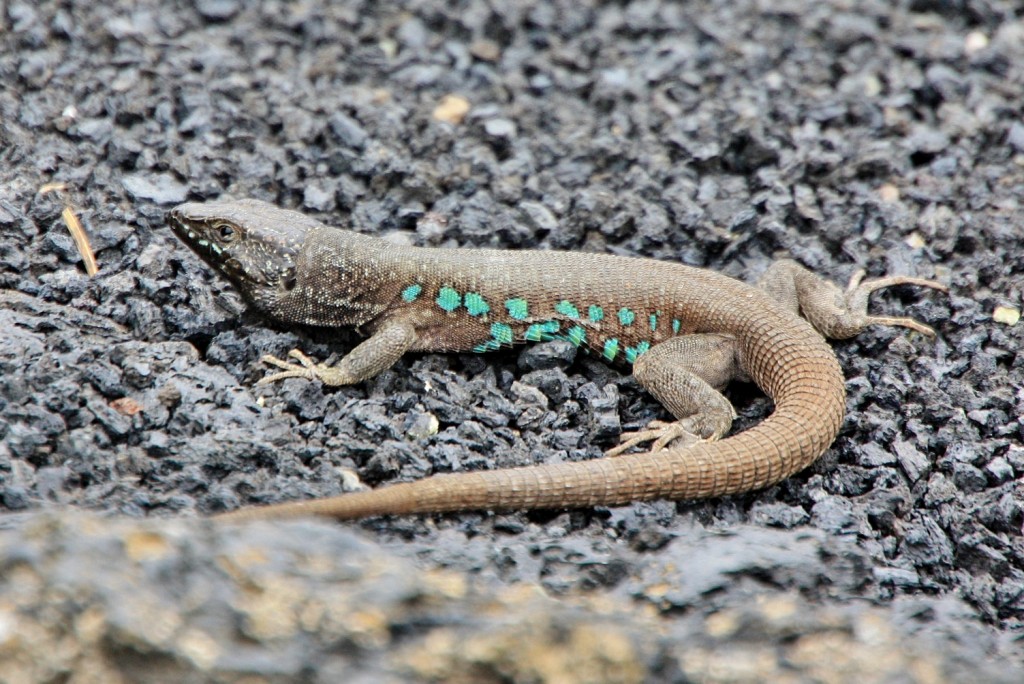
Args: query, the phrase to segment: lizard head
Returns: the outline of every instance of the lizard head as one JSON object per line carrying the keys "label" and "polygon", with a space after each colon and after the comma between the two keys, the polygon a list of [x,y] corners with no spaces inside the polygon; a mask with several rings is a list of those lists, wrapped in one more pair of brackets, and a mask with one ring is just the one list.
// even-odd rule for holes
{"label": "lizard head", "polygon": [[229,280],[248,302],[264,313],[281,321],[315,325],[360,326],[373,319],[388,305],[388,298],[377,297],[375,288],[380,279],[372,277],[378,265],[379,241],[353,232],[329,227],[306,215],[257,200],[244,200],[181,204],[168,213],[167,222],[174,233],[206,262]]}
{"label": "lizard head", "polygon": [[309,219],[309,226],[304,225],[301,214],[285,211],[265,202],[246,200],[181,204],[167,214],[167,223],[174,233],[206,262],[229,279],[244,296],[260,308],[271,309],[276,301],[294,288],[296,283],[296,261],[308,229],[316,222]]}

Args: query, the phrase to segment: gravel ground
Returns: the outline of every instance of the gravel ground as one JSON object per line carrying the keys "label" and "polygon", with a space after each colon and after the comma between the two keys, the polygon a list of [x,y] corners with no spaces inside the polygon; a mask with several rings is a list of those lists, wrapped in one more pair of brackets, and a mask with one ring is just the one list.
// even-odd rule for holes
{"label": "gravel ground", "polygon": [[[637,3],[407,3],[146,2],[0,2],[0,506],[0,678],[4,681],[766,681],[1023,681],[1024,612],[1024,325],[1005,320],[1024,305],[1024,11],[1011,0]],[[938,278],[951,294],[899,288],[874,296],[873,311],[915,317],[937,328],[937,340],[882,327],[835,346],[848,378],[848,416],[837,442],[812,468],[766,491],[703,502],[661,502],[592,510],[375,519],[355,526],[313,521],[220,528],[200,517],[239,506],[342,493],[348,468],[371,486],[444,472],[597,458],[620,434],[666,413],[625,375],[558,342],[489,355],[411,355],[370,383],[334,390],[295,380],[256,390],[259,356],[299,346],[319,359],[344,353],[355,338],[325,330],[290,330],[256,316],[164,227],[164,213],[178,201],[254,196],[368,233],[420,245],[591,250],[670,259],[754,281],[774,257],[789,256],[841,283],[858,270]],[[100,272],[90,278],[60,215],[68,204],[79,217],[95,250]],[[731,388],[742,430],[767,416],[771,404],[749,385]]]}

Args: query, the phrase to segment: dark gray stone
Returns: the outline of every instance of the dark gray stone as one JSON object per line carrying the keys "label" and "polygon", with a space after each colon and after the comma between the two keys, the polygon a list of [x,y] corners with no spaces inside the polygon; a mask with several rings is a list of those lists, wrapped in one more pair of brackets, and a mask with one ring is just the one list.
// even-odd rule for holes
{"label": "dark gray stone", "polygon": [[[1024,619],[1022,395],[1021,327],[993,323],[992,309],[1019,296],[1021,203],[1021,46],[1010,0],[965,3],[960,12],[941,2],[773,5],[751,2],[544,3],[266,4],[221,0],[175,5],[144,2],[7,3],[0,33],[0,477],[0,507],[18,508],[0,523],[0,604],[29,606],[12,619],[25,639],[2,653],[51,668],[22,680],[98,671],[107,680],[287,679],[373,681],[421,679],[597,679],[701,681],[742,670],[753,680],[826,679],[842,653],[858,681],[897,681],[926,664],[940,681],[1021,681],[1013,639]],[[640,255],[712,268],[752,281],[774,256],[788,254],[842,285],[855,269],[936,277],[951,285],[949,296],[902,286],[873,294],[871,313],[913,316],[937,328],[937,341],[882,325],[835,345],[848,381],[849,414],[834,445],[810,468],[765,491],[702,502],[650,502],[606,509],[384,518],[354,526],[373,549],[353,545],[339,525],[258,526],[219,532],[194,517],[257,503],[340,495],[353,486],[345,470],[378,487],[435,473],[597,459],[623,432],[669,415],[625,374],[563,342],[490,355],[413,354],[373,381],[336,389],[296,380],[257,389],[262,356],[299,348],[322,361],[341,357],[358,336],[289,328],[247,312],[247,304],[171,236],[163,219],[172,203],[225,195],[258,197],[375,235],[396,234],[433,246],[566,249]],[[297,596],[306,628],[277,639],[232,600],[256,595],[276,621],[295,614],[273,597]],[[82,219],[100,259],[100,275],[88,279],[59,215],[68,201]],[[748,385],[728,388],[743,430],[767,416],[771,403]],[[537,593],[538,586],[618,606],[613,616],[552,601],[492,603]],[[430,113],[451,92],[467,97],[472,107],[463,124],[439,124]],[[74,519],[82,507],[124,516],[182,518],[167,525]],[[400,598],[388,598],[358,562],[397,569],[397,554],[417,561],[383,580]],[[965,53],[965,25],[990,39],[981,51]],[[238,555],[274,567],[253,584]],[[21,605],[26,585],[51,591]],[[49,180],[67,184],[63,193],[37,191]],[[85,653],[83,662],[53,662],[68,653]],[[510,654],[484,663],[466,654]]]}

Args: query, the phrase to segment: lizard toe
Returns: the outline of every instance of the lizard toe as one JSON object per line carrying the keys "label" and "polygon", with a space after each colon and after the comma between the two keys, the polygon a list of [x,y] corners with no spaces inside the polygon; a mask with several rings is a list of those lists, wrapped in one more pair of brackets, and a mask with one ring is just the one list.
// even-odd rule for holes
{"label": "lizard toe", "polygon": [[266,385],[289,378],[302,378],[312,380],[316,380],[316,363],[310,358],[297,349],[289,351],[289,356],[298,360],[298,364],[283,360],[271,355],[265,355],[260,358],[262,362],[279,368],[283,371],[265,377],[258,381],[256,385]]}
{"label": "lizard toe", "polygon": [[693,431],[686,420],[670,422],[654,420],[649,423],[645,429],[624,433],[620,436],[621,444],[607,451],[605,455],[611,457],[618,456],[630,449],[645,443],[652,442],[649,452],[654,453],[662,450],[668,446],[681,447],[689,446],[706,440]]}

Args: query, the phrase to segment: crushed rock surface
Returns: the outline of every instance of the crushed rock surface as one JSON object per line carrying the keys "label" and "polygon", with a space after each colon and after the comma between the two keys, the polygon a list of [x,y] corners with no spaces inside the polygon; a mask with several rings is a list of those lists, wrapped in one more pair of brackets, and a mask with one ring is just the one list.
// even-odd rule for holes
{"label": "crushed rock surface", "polygon": [[[348,681],[1022,681],[1024,618],[1024,325],[997,322],[996,309],[1024,309],[1024,122],[1024,16],[1011,0],[940,2],[551,2],[267,3],[215,0],[173,6],[156,2],[13,2],[0,3],[0,506],[0,667],[11,682],[181,680]],[[872,312],[918,318],[938,331],[936,340],[885,327],[834,345],[847,377],[849,414],[837,441],[813,467],[768,490],[702,502],[660,502],[591,510],[374,519],[355,526],[314,521],[219,528],[202,516],[236,507],[344,493],[352,470],[370,487],[446,472],[598,458],[622,433],[667,414],[626,375],[558,341],[490,355],[411,355],[369,383],[335,390],[296,380],[258,389],[259,357],[299,347],[320,360],[345,353],[355,335],[286,327],[259,317],[164,227],[164,213],[178,202],[224,196],[262,198],[368,234],[426,246],[570,249],[645,256],[712,268],[753,283],[773,258],[787,256],[842,284],[858,270],[940,279],[950,295],[899,287],[873,296]],[[70,202],[90,238],[101,271],[91,279],[60,216]],[[771,412],[756,388],[730,388],[743,430]]]}

